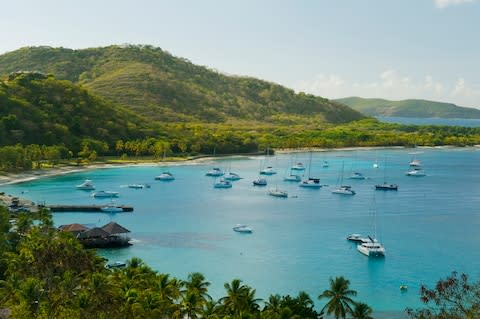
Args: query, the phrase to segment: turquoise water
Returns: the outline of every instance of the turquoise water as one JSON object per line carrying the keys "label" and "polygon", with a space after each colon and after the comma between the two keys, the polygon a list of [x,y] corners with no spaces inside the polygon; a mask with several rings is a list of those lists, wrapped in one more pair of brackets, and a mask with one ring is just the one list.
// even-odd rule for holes
{"label": "turquoise water", "polygon": [[[120,191],[117,203],[135,206],[135,212],[112,215],[98,213],[54,213],[55,224],[81,223],[100,226],[113,220],[131,230],[135,243],[129,248],[99,251],[113,261],[138,256],[156,270],[184,278],[192,271],[201,271],[212,284],[210,291],[214,298],[223,297],[225,282],[238,278],[257,289],[258,297],[267,299],[270,293],[296,294],[301,290],[308,292],[320,307],[324,304],[315,298],[327,287],[329,277],[343,275],[351,281],[351,287],[358,291],[358,299],[368,303],[377,311],[402,311],[406,306],[420,306],[418,291],[422,283],[431,285],[454,270],[467,273],[475,280],[479,280],[480,260],[480,182],[480,152],[478,148],[422,148],[414,151],[401,149],[321,152],[313,152],[311,175],[321,178],[321,183],[329,185],[319,190],[302,188],[282,180],[286,170],[296,160],[308,165],[308,153],[282,154],[267,159],[266,163],[277,168],[278,174],[269,178],[267,188],[253,187],[251,183],[266,160],[259,158],[236,157],[197,165],[174,166],[169,169],[177,178],[172,182],[155,181],[153,177],[162,171],[159,167],[138,167],[102,169],[1,187],[1,191],[50,204],[68,203],[89,204],[103,201],[91,197],[88,192],[76,190],[75,185],[90,177],[98,189]],[[386,246],[387,254],[385,259],[369,259],[356,251],[355,245],[345,240],[346,235],[355,232],[367,234],[372,230],[372,206],[377,208],[377,236]],[[204,175],[213,165],[231,169],[244,177],[230,189],[213,189],[214,179]],[[362,181],[345,179],[358,193],[351,198],[330,193],[338,180],[343,162],[345,177],[358,170],[368,177]],[[422,160],[427,177],[408,177],[404,175],[413,156]],[[399,191],[374,191],[373,184],[383,181],[384,173],[388,182],[399,184]],[[266,190],[274,186],[287,190],[290,197],[285,199],[268,196]],[[231,228],[238,223],[248,224],[255,230],[251,235],[234,233]],[[150,183],[151,189],[130,189],[123,186],[132,183]],[[399,292],[399,284],[409,285],[408,293]],[[321,168],[325,159],[331,164],[328,168]],[[372,168],[376,158],[381,168]],[[385,157],[388,165],[383,170]]]}

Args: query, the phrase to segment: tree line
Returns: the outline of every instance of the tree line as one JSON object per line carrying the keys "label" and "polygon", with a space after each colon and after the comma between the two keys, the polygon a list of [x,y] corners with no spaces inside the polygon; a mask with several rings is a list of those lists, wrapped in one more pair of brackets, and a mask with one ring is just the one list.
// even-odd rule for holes
{"label": "tree line", "polygon": [[[192,272],[183,280],[155,271],[138,258],[129,259],[125,268],[107,269],[104,260],[93,250],[85,250],[70,233],[57,231],[53,226],[52,215],[48,210],[41,209],[36,213],[18,213],[13,220],[6,207],[0,207],[0,314],[8,314],[13,318],[23,319],[40,318],[82,318],[106,318],[225,319],[229,318],[240,319],[321,319],[328,315],[338,319],[372,319],[373,309],[366,304],[355,299],[357,292],[350,288],[350,281],[343,277],[330,278],[328,288],[320,292],[316,299],[323,303],[323,308],[315,308],[314,300],[304,291],[295,296],[272,294],[265,301],[256,296],[256,290],[238,278],[224,284],[224,297],[213,299],[208,292],[209,282],[201,273]],[[411,319],[471,319],[480,317],[480,282],[470,283],[467,275],[453,272],[448,278],[439,281],[434,288],[421,287],[420,296],[426,307],[418,309],[405,309]]]}

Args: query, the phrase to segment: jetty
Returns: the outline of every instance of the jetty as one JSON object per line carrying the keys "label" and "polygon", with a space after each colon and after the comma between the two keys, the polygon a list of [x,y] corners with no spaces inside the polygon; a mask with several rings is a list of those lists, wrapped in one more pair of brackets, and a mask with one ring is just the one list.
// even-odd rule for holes
{"label": "jetty", "polygon": [[[105,211],[101,209],[105,207],[105,205],[47,205],[44,207],[48,208],[52,212],[58,213],[59,212],[105,212]],[[118,207],[122,209],[121,213],[122,212],[133,212],[133,207],[131,206],[120,205],[116,207]]]}

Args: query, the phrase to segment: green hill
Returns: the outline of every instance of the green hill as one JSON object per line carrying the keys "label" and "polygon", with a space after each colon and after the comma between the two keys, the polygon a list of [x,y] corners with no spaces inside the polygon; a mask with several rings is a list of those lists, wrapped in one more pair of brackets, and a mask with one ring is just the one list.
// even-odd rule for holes
{"label": "green hill", "polygon": [[273,83],[247,77],[227,76],[202,66],[195,65],[185,59],[176,57],[156,47],[127,45],[77,50],[46,47],[26,47],[0,56],[0,74],[4,75],[20,70],[38,71],[53,74],[60,79],[65,79],[80,84],[94,93],[150,118],[162,121],[202,122],[217,123],[242,120],[275,123],[343,123],[364,118],[361,114],[342,104],[319,97],[302,93],[297,94],[292,90]]}
{"label": "green hill", "polygon": [[148,133],[147,122],[141,117],[124,108],[116,106],[100,97],[91,94],[86,90],[66,80],[57,80],[51,76],[47,76],[41,73],[31,72],[21,72],[10,75],[8,80],[0,82],[0,145],[11,145],[16,143],[27,144],[49,145],[62,144],[73,150],[78,150],[83,139],[93,139],[113,144],[117,139],[141,137]]}
{"label": "green hill", "polygon": [[393,101],[380,99],[353,97],[349,97],[347,98],[337,99],[336,101],[344,104],[368,116],[391,116],[396,117],[435,118],[455,118],[476,119],[480,118],[480,109],[461,107],[454,104],[424,100],[408,99],[410,100]]}

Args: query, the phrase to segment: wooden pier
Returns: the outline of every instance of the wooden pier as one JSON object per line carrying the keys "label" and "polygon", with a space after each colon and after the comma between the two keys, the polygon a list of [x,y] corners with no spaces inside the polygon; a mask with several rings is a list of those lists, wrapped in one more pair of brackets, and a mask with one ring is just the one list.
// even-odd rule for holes
{"label": "wooden pier", "polygon": [[[45,206],[45,207],[49,208],[51,212],[56,212],[54,213],[61,212],[107,212],[102,210],[102,208],[106,206],[104,205],[49,205]],[[122,212],[133,212],[133,208],[134,207],[130,206],[119,205],[118,207],[122,208]]]}

